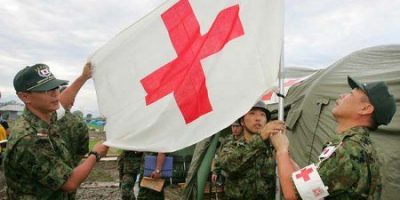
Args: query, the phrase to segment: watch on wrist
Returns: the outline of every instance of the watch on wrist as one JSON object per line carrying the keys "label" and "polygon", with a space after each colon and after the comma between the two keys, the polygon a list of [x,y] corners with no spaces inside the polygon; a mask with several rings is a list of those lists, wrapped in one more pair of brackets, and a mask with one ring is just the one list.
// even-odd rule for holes
{"label": "watch on wrist", "polygon": [[156,169],[155,171],[158,175],[159,174],[161,173],[160,169]]}
{"label": "watch on wrist", "polygon": [[88,155],[91,156],[89,155],[94,155],[96,158],[96,162],[100,161],[101,157],[99,153],[95,151],[90,151]]}

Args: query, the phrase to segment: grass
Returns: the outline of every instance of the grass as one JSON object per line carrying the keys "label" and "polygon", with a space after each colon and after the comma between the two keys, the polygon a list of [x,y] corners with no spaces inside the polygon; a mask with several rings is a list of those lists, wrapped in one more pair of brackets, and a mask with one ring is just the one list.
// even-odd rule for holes
{"label": "grass", "polygon": [[86,180],[84,181],[89,182],[114,182],[116,181],[115,178],[112,177],[109,172],[105,170],[100,167],[96,166],[90,173],[90,174]]}

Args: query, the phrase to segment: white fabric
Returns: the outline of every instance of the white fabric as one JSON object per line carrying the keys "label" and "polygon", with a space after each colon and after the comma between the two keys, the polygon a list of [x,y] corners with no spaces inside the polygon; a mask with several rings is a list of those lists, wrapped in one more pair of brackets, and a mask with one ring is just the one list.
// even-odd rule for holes
{"label": "white fabric", "polygon": [[203,115],[190,123],[185,122],[172,93],[147,106],[145,100],[146,92],[141,84],[140,80],[177,57],[166,27],[160,15],[179,1],[168,1],[133,25],[124,30],[98,50],[90,59],[94,67],[93,77],[95,84],[100,111],[107,119],[106,127],[107,145],[124,149],[143,151],[169,152],[177,150],[200,141],[212,135],[226,127],[249,110],[268,88],[272,86],[277,78],[283,34],[283,1],[267,0],[194,0],[189,1],[199,22],[201,35],[206,34],[219,12],[228,7],[238,4],[240,8],[239,14],[243,27],[244,35],[231,40],[220,51],[201,60],[201,64],[205,75],[209,99],[212,107],[212,111]]}
{"label": "white fabric", "polygon": [[56,110],[57,118],[57,120],[61,120],[65,115],[65,109],[64,108],[60,103],[59,107],[60,108]]}
{"label": "white fabric", "polygon": [[297,171],[292,174],[292,178],[297,190],[300,195],[302,199],[313,200],[317,200],[322,199],[327,196],[329,196],[328,189],[328,187],[324,185],[315,165],[311,163],[311,165],[304,167],[304,168]]}

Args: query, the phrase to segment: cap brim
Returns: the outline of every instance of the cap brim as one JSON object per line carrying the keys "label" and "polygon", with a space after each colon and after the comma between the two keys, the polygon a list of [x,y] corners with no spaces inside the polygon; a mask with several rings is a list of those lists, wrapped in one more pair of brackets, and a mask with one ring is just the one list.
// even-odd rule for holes
{"label": "cap brim", "polygon": [[349,76],[348,77],[348,83],[349,85],[352,89],[357,88],[361,89],[361,90],[365,91],[365,88],[361,85],[363,84],[361,84]]}
{"label": "cap brim", "polygon": [[50,90],[58,87],[63,85],[67,85],[68,83],[69,82],[65,80],[53,79],[49,81],[38,86],[31,89],[30,91],[35,91],[37,92]]}

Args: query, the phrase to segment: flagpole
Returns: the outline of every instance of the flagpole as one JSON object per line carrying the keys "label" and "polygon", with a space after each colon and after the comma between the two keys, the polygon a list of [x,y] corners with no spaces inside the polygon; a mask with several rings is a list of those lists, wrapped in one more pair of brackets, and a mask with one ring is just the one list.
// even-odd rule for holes
{"label": "flagpole", "polygon": [[[284,121],[284,95],[283,97],[285,91],[284,90],[284,85],[283,87],[284,81],[284,47],[283,43],[285,42],[282,42],[282,49],[280,62],[279,71],[279,94],[281,95],[278,95],[279,99],[278,106],[279,104],[278,111],[278,120]],[[278,171],[278,167],[276,164],[276,189],[275,200],[280,200],[281,198],[281,191],[279,177]]]}
{"label": "flagpole", "polygon": [[[283,23],[282,38],[281,53],[279,71],[279,94],[281,95],[278,95],[279,99],[278,104],[278,120],[284,121],[284,97],[285,93],[284,88],[284,64],[285,66],[284,59],[284,26],[285,18],[283,13]],[[281,192],[279,176],[278,170],[278,166],[276,163],[276,171],[275,169],[276,177],[276,187],[275,200],[280,200],[281,198]]]}

